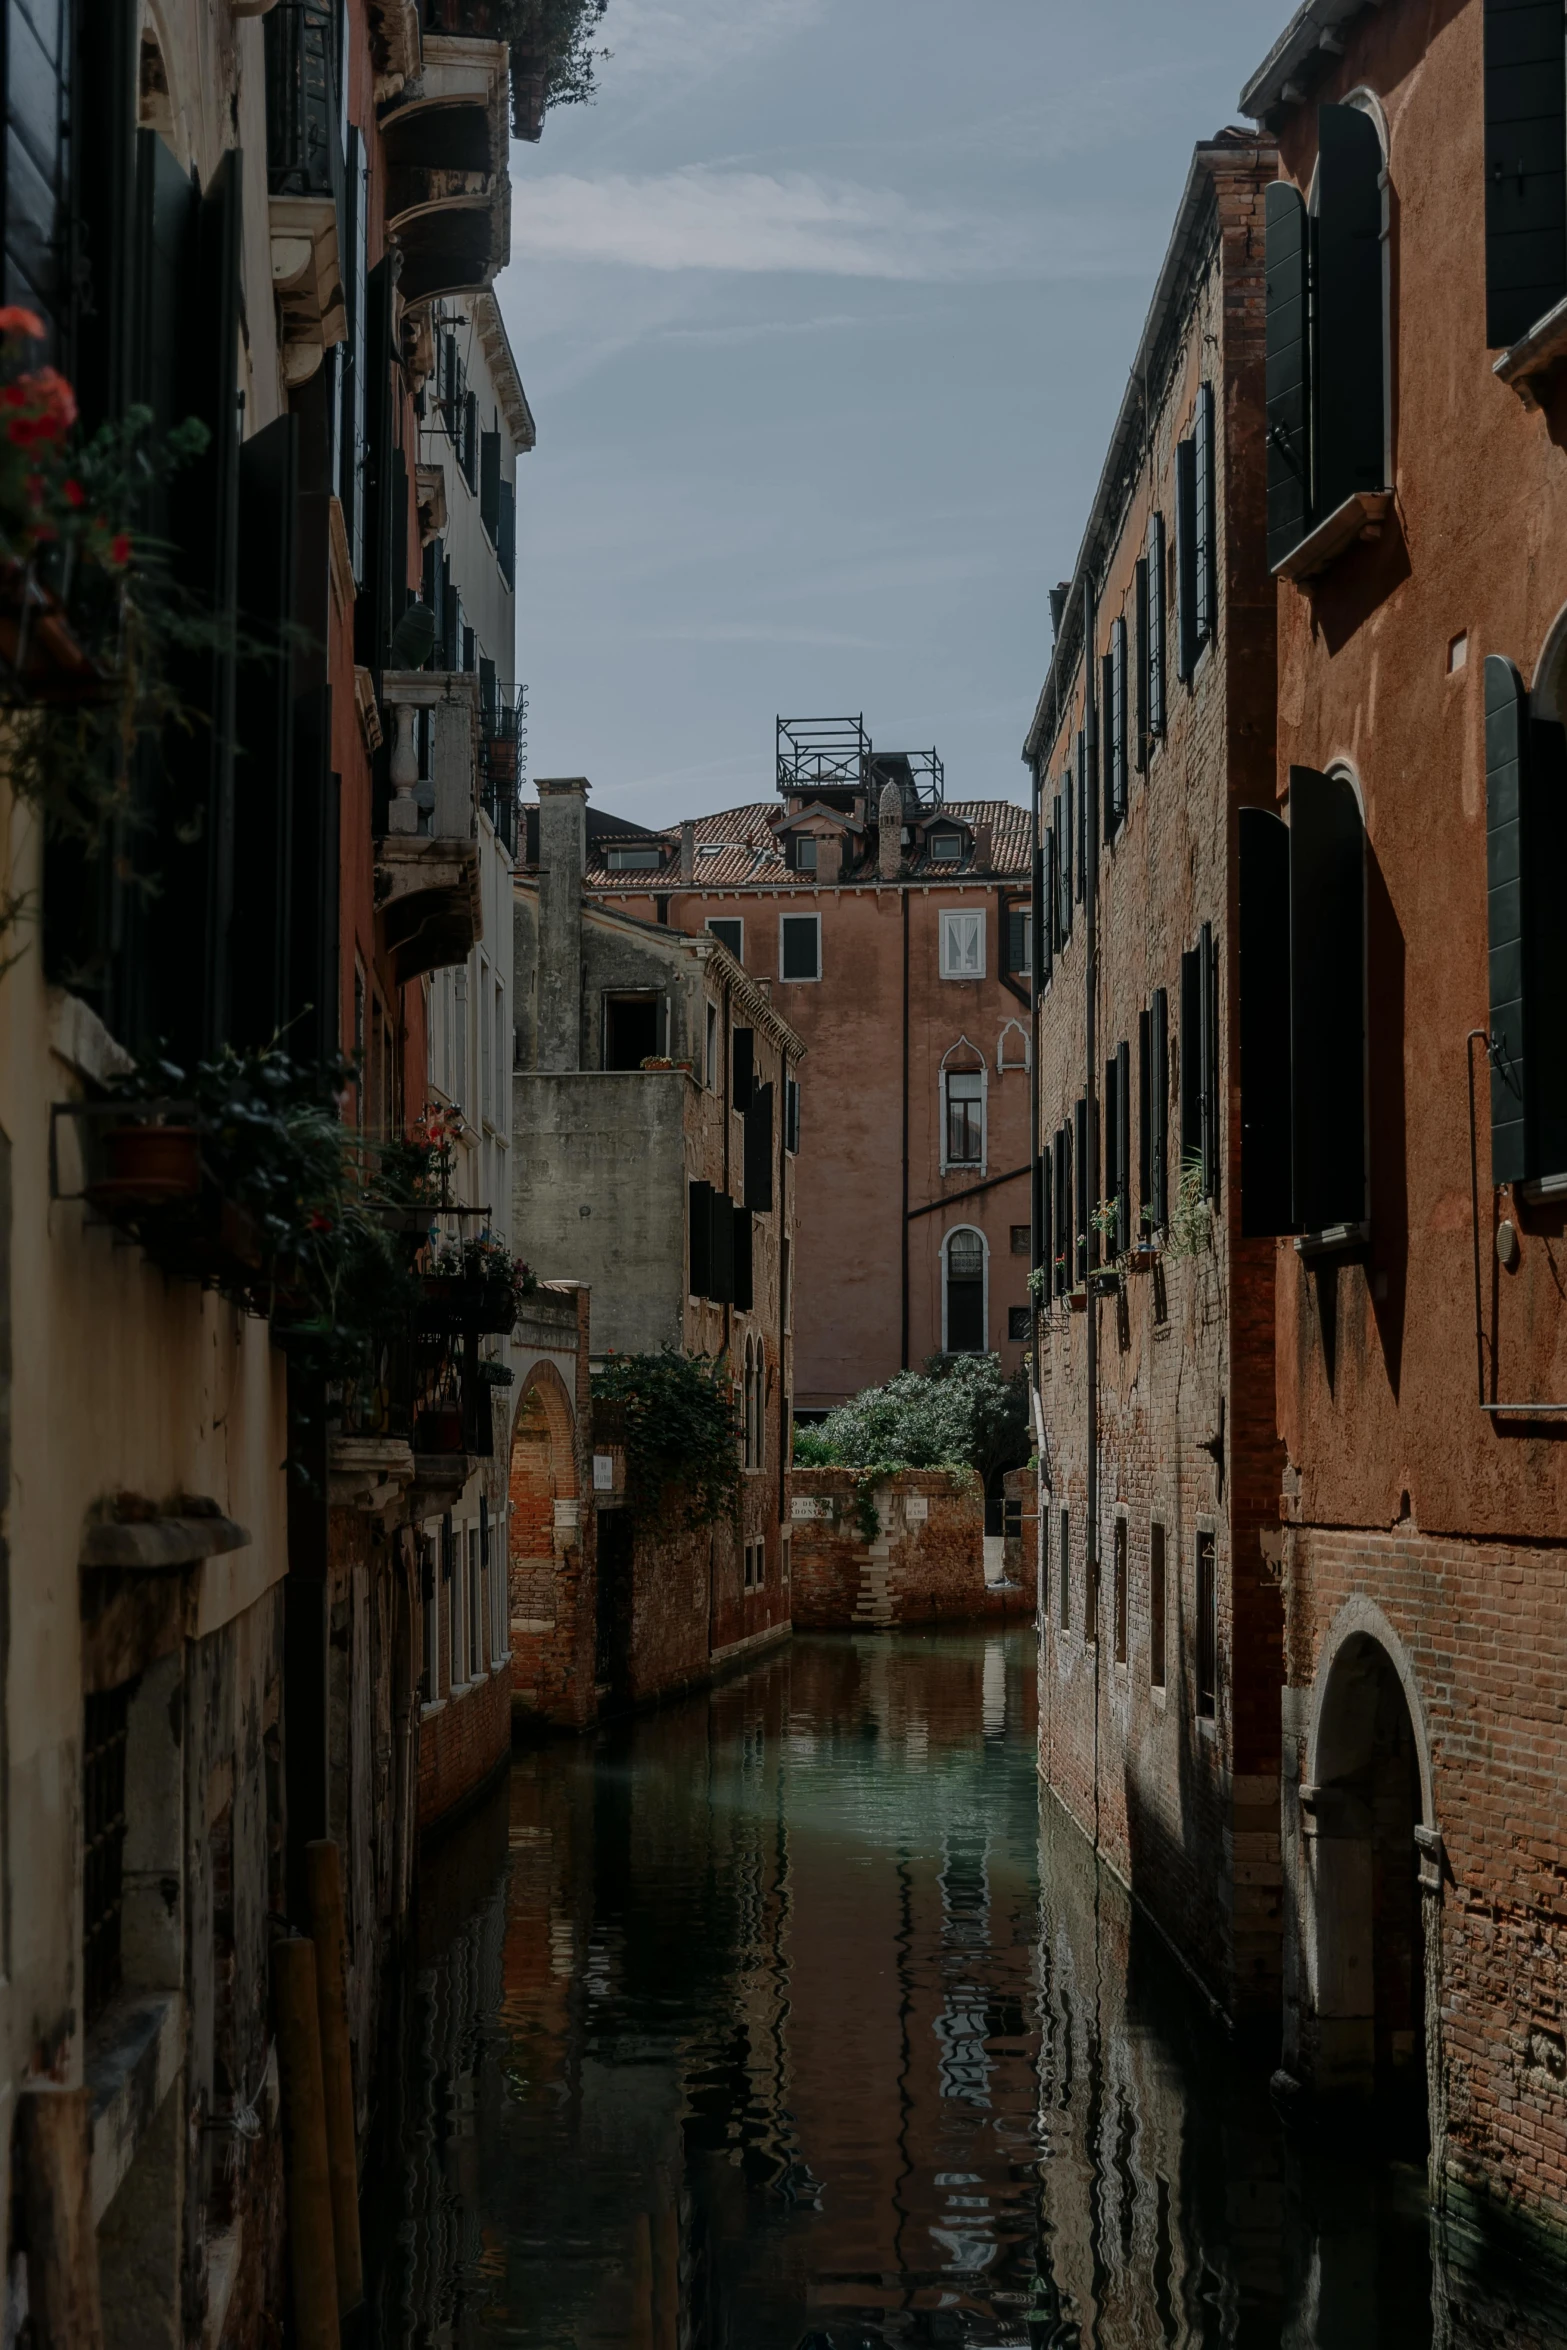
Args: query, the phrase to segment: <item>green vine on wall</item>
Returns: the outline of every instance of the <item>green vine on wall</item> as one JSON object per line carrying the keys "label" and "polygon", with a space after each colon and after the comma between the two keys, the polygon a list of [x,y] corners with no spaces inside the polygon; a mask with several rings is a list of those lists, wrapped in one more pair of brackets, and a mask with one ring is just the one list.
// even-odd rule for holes
{"label": "green vine on wall", "polygon": [[639,1523],[669,1520],[697,1531],[734,1512],[739,1492],[738,1434],[728,1369],[721,1358],[686,1355],[669,1345],[656,1352],[612,1354],[591,1380],[594,1399],[623,1405],[630,1507]]}

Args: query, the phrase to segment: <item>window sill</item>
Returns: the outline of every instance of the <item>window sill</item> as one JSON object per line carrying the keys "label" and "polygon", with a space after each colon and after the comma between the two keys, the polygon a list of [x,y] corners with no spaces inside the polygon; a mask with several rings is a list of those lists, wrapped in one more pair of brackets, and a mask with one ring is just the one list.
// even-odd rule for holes
{"label": "window sill", "polygon": [[1356,540],[1377,538],[1392,501],[1390,491],[1355,493],[1319,523],[1281,562],[1274,566],[1272,575],[1300,584],[1322,575]]}
{"label": "window sill", "polygon": [[437,1699],[421,1706],[420,1713],[421,1722],[427,1721],[445,1712],[448,1700],[444,1699]]}
{"label": "window sill", "polygon": [[1296,1237],[1293,1245],[1297,1254],[1305,1260],[1354,1253],[1368,1244],[1371,1232],[1370,1220],[1337,1223]]}
{"label": "window sill", "polygon": [[1493,363],[1493,373],[1499,381],[1516,391],[1527,408],[1539,408],[1539,382],[1558,362],[1567,357],[1567,299],[1562,300],[1535,323],[1523,337]]}

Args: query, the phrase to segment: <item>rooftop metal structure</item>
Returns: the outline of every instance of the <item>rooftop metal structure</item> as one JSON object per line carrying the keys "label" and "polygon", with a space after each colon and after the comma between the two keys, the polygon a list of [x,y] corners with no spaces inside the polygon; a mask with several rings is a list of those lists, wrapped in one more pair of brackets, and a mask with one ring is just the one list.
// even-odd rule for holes
{"label": "rooftop metal structure", "polygon": [[944,794],[944,765],[935,750],[876,752],[860,715],[856,717],[776,720],[777,790],[784,796],[855,793],[877,796],[889,781],[901,787],[906,814],[928,813],[942,806]]}

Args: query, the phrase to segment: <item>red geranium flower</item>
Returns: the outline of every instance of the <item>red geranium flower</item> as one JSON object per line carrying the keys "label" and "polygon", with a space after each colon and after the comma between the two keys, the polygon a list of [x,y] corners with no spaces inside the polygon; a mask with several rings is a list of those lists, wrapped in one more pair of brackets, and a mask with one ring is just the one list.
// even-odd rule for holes
{"label": "red geranium flower", "polygon": [[129,534],[122,531],[115,535],[110,546],[108,560],[111,566],[117,569],[124,569],[131,559],[132,543]]}
{"label": "red geranium flower", "polygon": [[0,333],[13,333],[27,336],[33,339],[42,339],[45,331],[42,322],[35,313],[19,305],[0,307]]}
{"label": "red geranium flower", "polygon": [[86,494],[81,485],[74,477],[68,477],[63,484],[63,494],[68,504],[75,509],[79,509],[86,503]]}

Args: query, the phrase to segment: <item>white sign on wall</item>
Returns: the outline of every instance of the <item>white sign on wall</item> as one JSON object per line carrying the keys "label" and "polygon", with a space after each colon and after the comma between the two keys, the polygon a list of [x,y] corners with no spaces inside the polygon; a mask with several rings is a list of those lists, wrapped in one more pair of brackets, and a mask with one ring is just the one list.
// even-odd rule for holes
{"label": "white sign on wall", "polygon": [[611,1492],[614,1488],[614,1460],[611,1454],[596,1452],[593,1456],[593,1484],[595,1492]]}

